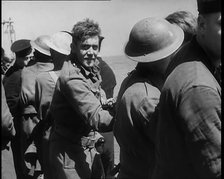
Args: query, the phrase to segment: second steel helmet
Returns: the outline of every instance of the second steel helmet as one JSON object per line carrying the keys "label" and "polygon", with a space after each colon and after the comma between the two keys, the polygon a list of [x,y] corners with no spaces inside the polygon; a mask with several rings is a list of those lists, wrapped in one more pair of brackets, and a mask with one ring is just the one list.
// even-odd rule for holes
{"label": "second steel helmet", "polygon": [[50,53],[50,48],[47,44],[47,43],[50,39],[50,36],[46,35],[42,35],[38,37],[35,39],[36,40],[30,42],[33,48],[37,50],[41,53],[48,56],[52,55]]}
{"label": "second steel helmet", "polygon": [[176,25],[170,23],[166,20],[162,18],[150,17],[139,21],[134,26],[131,31],[129,36],[129,40],[125,47],[125,54],[130,58],[135,61],[140,62],[153,62],[167,57],[177,50],[181,45],[184,39],[184,33],[182,29]]}
{"label": "second steel helmet", "polygon": [[51,36],[50,40],[45,43],[52,49],[62,54],[69,55],[71,50],[71,47],[70,46],[72,42],[72,35],[70,33],[63,31],[64,32],[59,32],[55,33],[52,35]]}

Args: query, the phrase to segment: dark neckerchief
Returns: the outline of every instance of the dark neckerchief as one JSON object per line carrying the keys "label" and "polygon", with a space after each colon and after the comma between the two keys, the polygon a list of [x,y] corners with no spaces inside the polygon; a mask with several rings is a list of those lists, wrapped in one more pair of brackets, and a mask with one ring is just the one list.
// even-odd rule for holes
{"label": "dark neckerchief", "polygon": [[79,68],[81,73],[88,79],[88,78],[91,79],[92,82],[94,83],[99,80],[100,80],[99,74],[99,70],[100,71],[98,66],[96,65],[95,64],[92,68],[88,69],[83,66],[77,59],[76,61],[73,57],[72,61],[72,65],[73,64]]}

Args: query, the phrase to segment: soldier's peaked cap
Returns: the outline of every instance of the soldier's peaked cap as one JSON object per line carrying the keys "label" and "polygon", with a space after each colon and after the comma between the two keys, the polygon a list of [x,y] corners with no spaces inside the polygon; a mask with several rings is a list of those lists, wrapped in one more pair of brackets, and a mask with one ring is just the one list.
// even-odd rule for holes
{"label": "soldier's peaked cap", "polygon": [[26,39],[22,39],[15,41],[11,46],[11,51],[15,53],[17,53],[23,51],[23,50],[31,48],[30,40]]}

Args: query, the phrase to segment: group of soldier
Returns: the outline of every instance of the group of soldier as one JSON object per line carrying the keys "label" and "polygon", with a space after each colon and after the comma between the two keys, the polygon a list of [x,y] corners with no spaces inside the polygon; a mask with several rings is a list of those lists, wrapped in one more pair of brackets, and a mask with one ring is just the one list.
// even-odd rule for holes
{"label": "group of soldier", "polygon": [[[136,66],[125,78],[120,86],[118,94],[114,96],[114,88],[116,84],[116,76],[109,65],[99,56],[103,37],[98,23],[88,18],[76,23],[70,33],[66,31],[57,32],[51,35],[42,35],[33,40],[23,39],[15,41],[10,48],[16,57],[12,66],[2,75],[2,178],[7,179],[15,178],[22,179],[60,179],[97,178],[101,179],[110,178],[127,179],[131,178],[150,179],[192,179],[197,178],[206,179],[221,178],[221,79],[220,75],[221,61],[221,0],[197,0],[199,14],[197,18],[188,11],[176,11],[165,18],[153,17],[143,18],[134,25],[130,32],[124,51],[128,58],[137,62]],[[120,164],[114,167],[114,156],[113,133],[120,147]],[[4,59],[4,49],[0,60]]]}

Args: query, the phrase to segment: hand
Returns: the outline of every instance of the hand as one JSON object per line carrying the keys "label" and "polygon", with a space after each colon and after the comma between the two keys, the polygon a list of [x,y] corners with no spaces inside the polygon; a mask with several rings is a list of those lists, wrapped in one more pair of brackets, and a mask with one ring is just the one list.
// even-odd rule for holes
{"label": "hand", "polygon": [[102,103],[103,109],[112,109],[113,108],[115,103],[116,103],[116,100],[114,98],[110,98],[108,99]]}

